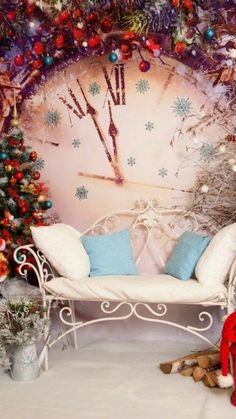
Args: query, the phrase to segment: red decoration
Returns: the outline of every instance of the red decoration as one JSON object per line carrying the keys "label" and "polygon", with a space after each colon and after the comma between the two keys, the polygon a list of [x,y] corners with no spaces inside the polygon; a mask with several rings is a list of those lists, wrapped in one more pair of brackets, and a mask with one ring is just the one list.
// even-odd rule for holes
{"label": "red decoration", "polygon": [[36,42],[33,46],[33,50],[35,54],[39,55],[43,54],[44,50],[44,44],[43,46],[42,42],[38,42],[40,41]]}
{"label": "red decoration", "polygon": [[85,35],[85,31],[82,29],[76,29],[78,28],[74,29],[73,33],[74,39],[78,41],[82,41],[83,40]]}
{"label": "red decoration", "polygon": [[15,171],[14,178],[19,181],[23,179],[24,177],[24,173],[21,171],[17,171],[16,173]]}
{"label": "red decoration", "polygon": [[86,19],[86,22],[91,24],[97,22],[98,18],[98,14],[96,12],[92,12],[88,14],[85,19]]}
{"label": "red decoration", "polygon": [[57,16],[54,20],[54,22],[55,26],[59,26],[61,24],[61,20],[59,16]]}
{"label": "red decoration", "polygon": [[192,0],[184,0],[183,3],[184,7],[188,10],[193,10],[193,5]]}
{"label": "red decoration", "polygon": [[7,32],[7,36],[11,38],[13,37],[15,33],[14,32],[12,29],[9,29]]}
{"label": "red decoration", "polygon": [[125,32],[122,36],[122,39],[127,41],[132,40],[136,38],[136,36],[135,32],[131,31],[127,31],[129,32]]}
{"label": "red decoration", "polygon": [[55,39],[55,44],[57,48],[63,48],[65,39],[64,40],[64,35],[60,33],[60,34],[57,35]]}
{"label": "red decoration", "polygon": [[40,58],[38,58],[32,61],[32,67],[35,69],[40,69],[42,67],[43,63],[42,59]]}
{"label": "red decoration", "polygon": [[149,71],[150,67],[150,62],[145,60],[142,60],[139,65],[139,67],[140,71],[145,72]]}
{"label": "red decoration", "polygon": [[94,35],[88,38],[88,47],[93,49],[94,48],[98,47],[100,44],[101,40],[99,36],[95,35]]}
{"label": "red decoration", "polygon": [[132,47],[127,43],[122,43],[120,46],[120,50],[122,54],[122,58],[125,60],[126,60],[132,56]]}
{"label": "red decoration", "polygon": [[187,45],[185,41],[179,41],[175,44],[175,48],[174,49],[177,54],[182,54],[185,50],[187,46]]}
{"label": "red decoration", "polygon": [[38,180],[40,177],[41,176],[39,171],[35,171],[32,176],[34,180]]}
{"label": "red decoration", "polygon": [[76,9],[75,11],[74,9],[73,16],[75,19],[76,19],[82,16],[82,11],[80,9]]}
{"label": "red decoration", "polygon": [[32,151],[30,154],[30,158],[33,162],[34,161],[37,159],[37,152],[36,151]]}
{"label": "red decoration", "polygon": [[17,179],[15,179],[12,175],[9,180],[10,187],[11,186],[15,186],[15,185],[17,181]]}
{"label": "red decoration", "polygon": [[172,0],[172,6],[175,7],[179,7],[179,0]]}
{"label": "red decoration", "polygon": [[107,33],[111,31],[113,26],[113,20],[111,18],[107,17],[103,18],[103,19],[100,24],[101,26],[101,30],[105,33]]}
{"label": "red decoration", "polygon": [[36,7],[35,4],[28,4],[26,7],[26,13],[29,17],[30,16],[34,13]]}
{"label": "red decoration", "polygon": [[15,65],[20,66],[22,66],[24,63],[24,56],[20,54],[19,54],[15,56],[14,61]]}
{"label": "red decoration", "polygon": [[13,11],[9,11],[6,15],[7,19],[12,22],[15,20],[16,16],[16,12],[12,10]]}
{"label": "red decoration", "polygon": [[60,18],[61,22],[65,22],[69,19],[70,15],[69,11],[65,10],[63,10],[59,15],[59,20]]}

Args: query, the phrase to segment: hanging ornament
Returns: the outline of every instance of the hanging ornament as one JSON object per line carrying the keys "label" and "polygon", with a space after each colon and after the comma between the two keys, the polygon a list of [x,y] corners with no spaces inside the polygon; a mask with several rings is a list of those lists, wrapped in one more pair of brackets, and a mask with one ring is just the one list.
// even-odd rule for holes
{"label": "hanging ornament", "polygon": [[10,164],[9,164],[5,166],[5,170],[8,174],[9,173],[13,170],[13,166]]}
{"label": "hanging ornament", "polygon": [[10,186],[15,186],[15,185],[17,181],[18,180],[14,177],[12,175],[11,178],[10,177],[9,182]]}
{"label": "hanging ornament", "polygon": [[59,15],[59,17],[60,21],[64,23],[65,22],[69,19],[70,15],[70,12],[67,10],[63,10]]}
{"label": "hanging ornament", "polygon": [[193,4],[192,0],[184,0],[183,2],[183,6],[189,11],[193,10]]}
{"label": "hanging ornament", "polygon": [[53,61],[53,57],[52,57],[48,55],[44,57],[43,60],[44,64],[48,66],[52,65]]}
{"label": "hanging ornament", "polygon": [[30,151],[30,157],[31,161],[36,161],[37,157],[37,152],[36,151],[32,151],[31,153]]}
{"label": "hanging ornament", "polygon": [[73,30],[73,35],[75,40],[77,41],[81,41],[83,40],[85,36],[85,32],[84,29],[80,28],[77,28]]}
{"label": "hanging ornament", "polygon": [[6,243],[4,239],[0,237],[0,251],[4,251],[6,247]]}
{"label": "hanging ornament", "polygon": [[107,17],[103,18],[103,19],[100,24],[102,32],[107,33],[111,31],[113,26],[113,20],[111,18]]}
{"label": "hanging ornament", "polygon": [[125,60],[126,60],[132,56],[132,47],[127,43],[122,43],[120,46],[120,51],[122,54],[122,59]]}
{"label": "hanging ornament", "polygon": [[24,56],[21,54],[19,54],[15,56],[14,60],[14,64],[18,66],[22,66],[24,63]]}
{"label": "hanging ornament", "polygon": [[172,6],[175,7],[179,7],[180,0],[172,0]]}
{"label": "hanging ornament", "polygon": [[208,193],[209,189],[208,185],[204,184],[203,184],[200,189],[201,192],[204,193]]}
{"label": "hanging ornament", "polygon": [[98,15],[96,12],[92,12],[88,14],[85,18],[86,22],[90,24],[95,23],[97,21],[99,16]]}
{"label": "hanging ornament", "polygon": [[109,61],[112,63],[113,63],[117,62],[118,58],[118,56],[113,50],[108,56]]}
{"label": "hanging ornament", "polygon": [[35,11],[36,6],[33,2],[32,4],[27,4],[25,8],[26,14],[29,16],[33,15]]}
{"label": "hanging ornament", "polygon": [[0,161],[3,161],[9,158],[9,154],[6,152],[2,152],[4,151],[0,152]]}
{"label": "hanging ornament", "polygon": [[41,220],[43,216],[43,212],[39,210],[35,210],[35,212],[34,210],[32,214],[33,216],[36,220]]}
{"label": "hanging ornament", "polygon": [[44,46],[42,42],[39,41],[37,42],[33,45],[33,49],[34,53],[38,55],[42,55],[44,51]]}
{"label": "hanging ornament", "polygon": [[38,180],[40,177],[40,172],[39,171],[35,171],[32,175],[32,176],[34,180]]}
{"label": "hanging ornament", "polygon": [[184,41],[177,41],[175,45],[175,48],[174,49],[177,54],[182,54],[185,50],[187,46],[186,42]]}
{"label": "hanging ornament", "polygon": [[129,31],[125,32],[122,36],[122,39],[126,41],[130,41],[136,38],[136,36],[135,32],[131,31]]}
{"label": "hanging ornament", "polygon": [[7,20],[11,22],[13,22],[15,20],[16,16],[16,12],[14,10],[10,10],[12,11],[9,11],[6,15]]}
{"label": "hanging ornament", "polygon": [[140,71],[145,72],[146,72],[150,70],[150,66],[151,66],[149,61],[145,60],[143,60],[139,63],[139,67]]}
{"label": "hanging ornament", "polygon": [[76,19],[80,18],[82,15],[82,11],[79,9],[75,9],[73,12],[73,17]]}
{"label": "hanging ornament", "polygon": [[43,194],[40,194],[40,196],[39,194],[37,198],[38,202],[43,202],[47,200],[47,195]]}
{"label": "hanging ornament", "polygon": [[64,35],[61,33],[57,35],[55,39],[55,43],[56,47],[60,49],[61,48],[63,48],[65,40]]}
{"label": "hanging ornament", "polygon": [[88,39],[88,47],[92,49],[97,47],[100,46],[101,40],[99,36],[97,35],[92,35],[94,36],[90,36]]}
{"label": "hanging ornament", "polygon": [[215,30],[212,28],[211,27],[207,28],[204,32],[204,36],[205,40],[209,42],[213,40],[215,37]]}
{"label": "hanging ornament", "polygon": [[53,205],[51,201],[49,200],[45,201],[43,204],[43,208],[46,209],[50,209]]}
{"label": "hanging ornament", "polygon": [[13,176],[14,176],[15,179],[19,181],[21,181],[24,177],[24,173],[21,171],[16,171]]}
{"label": "hanging ornament", "polygon": [[36,69],[36,70],[40,69],[43,65],[43,62],[41,58],[39,58],[32,61],[32,68]]}

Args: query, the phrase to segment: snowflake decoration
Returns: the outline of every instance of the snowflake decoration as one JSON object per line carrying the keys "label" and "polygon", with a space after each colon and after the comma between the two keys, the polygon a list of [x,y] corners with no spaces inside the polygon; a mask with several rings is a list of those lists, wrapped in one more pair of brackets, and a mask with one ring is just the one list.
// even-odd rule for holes
{"label": "snowflake decoration", "polygon": [[74,139],[72,143],[72,144],[74,147],[75,148],[79,148],[81,144],[80,140],[78,139]]}
{"label": "snowflake decoration", "polygon": [[101,86],[95,82],[89,85],[89,90],[88,90],[91,95],[94,96],[99,94],[101,89]]}
{"label": "snowflake decoration", "polygon": [[146,130],[151,131],[153,128],[154,130],[154,123],[150,122],[149,120],[145,125]]}
{"label": "snowflake decoration", "polygon": [[129,157],[127,160],[127,164],[131,166],[131,167],[135,165],[136,163],[136,159],[133,157]]}
{"label": "snowflake decoration", "polygon": [[168,175],[168,170],[162,167],[163,168],[159,169],[158,174],[159,172],[159,176],[161,176],[163,178]]}
{"label": "snowflake decoration", "polygon": [[139,79],[136,84],[136,91],[141,94],[145,94],[150,88],[149,81],[145,79]]}
{"label": "snowflake decoration", "polygon": [[58,126],[60,124],[61,120],[61,116],[60,112],[54,109],[50,110],[45,114],[44,120],[47,125],[52,128],[54,128]]}
{"label": "snowflake decoration", "polygon": [[45,160],[41,158],[37,158],[33,165],[33,169],[36,171],[44,169],[45,164]]}
{"label": "snowflake decoration", "polygon": [[83,184],[81,187],[77,187],[76,190],[75,196],[81,200],[83,199],[87,199],[88,192],[89,192],[85,187]]}
{"label": "snowflake decoration", "polygon": [[187,117],[191,111],[192,109],[192,105],[189,99],[189,98],[182,97],[182,98],[177,97],[177,99],[172,107],[173,111],[174,112],[176,116],[185,117]]}
{"label": "snowflake decoration", "polygon": [[206,144],[202,144],[202,146],[200,148],[200,160],[202,160],[206,162],[209,162],[215,158],[215,154],[216,152],[215,148],[212,144],[204,143]]}

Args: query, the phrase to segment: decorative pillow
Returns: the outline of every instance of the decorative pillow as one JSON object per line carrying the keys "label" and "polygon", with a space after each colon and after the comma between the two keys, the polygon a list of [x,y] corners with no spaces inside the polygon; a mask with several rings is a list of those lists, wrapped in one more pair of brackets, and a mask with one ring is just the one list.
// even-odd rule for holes
{"label": "decorative pillow", "polygon": [[42,251],[49,262],[53,265],[60,275],[64,276],[72,280],[76,280],[89,276],[90,267],[89,258],[81,242],[80,233],[73,227],[60,223],[49,226],[31,227],[32,237],[37,248]]}
{"label": "decorative pillow", "polygon": [[119,275],[137,275],[137,268],[136,268],[132,253],[131,244],[130,233],[128,229],[112,234],[108,234],[95,236],[85,236],[81,237],[82,241],[90,259],[90,276]]}
{"label": "decorative pillow", "polygon": [[195,272],[197,278],[199,282],[203,284],[224,283],[228,276],[229,271],[232,263],[236,255],[236,222],[221,229],[213,238],[211,242],[205,251],[202,255],[197,264]]}
{"label": "decorative pillow", "polygon": [[194,232],[186,231],[180,236],[172,254],[165,268],[165,273],[166,273],[175,277],[182,280],[187,280],[191,278],[194,272],[195,267],[198,260],[203,252],[210,241],[212,237],[203,236]]}

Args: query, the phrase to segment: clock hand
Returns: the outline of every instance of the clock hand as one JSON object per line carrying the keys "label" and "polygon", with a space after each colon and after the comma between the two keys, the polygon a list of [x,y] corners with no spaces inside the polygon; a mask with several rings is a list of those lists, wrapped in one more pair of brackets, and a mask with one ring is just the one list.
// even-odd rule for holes
{"label": "clock hand", "polygon": [[114,159],[117,164],[118,164],[118,154],[116,141],[116,137],[118,134],[119,133],[117,128],[113,120],[111,106],[110,100],[108,100],[109,113],[110,119],[110,123],[108,131],[109,136],[112,138],[113,151],[114,155]]}
{"label": "clock hand", "polygon": [[[116,158],[114,162],[114,160],[107,146],[106,141],[96,119],[96,111],[93,107],[89,102],[86,96],[79,80],[80,79],[77,79],[77,83],[78,83],[82,94],[86,103],[87,111],[87,112],[91,117],[97,132],[105,151],[107,157],[114,171],[115,176],[115,180],[118,184],[123,182],[123,178],[120,172]],[[116,153],[117,155],[117,150]]]}

